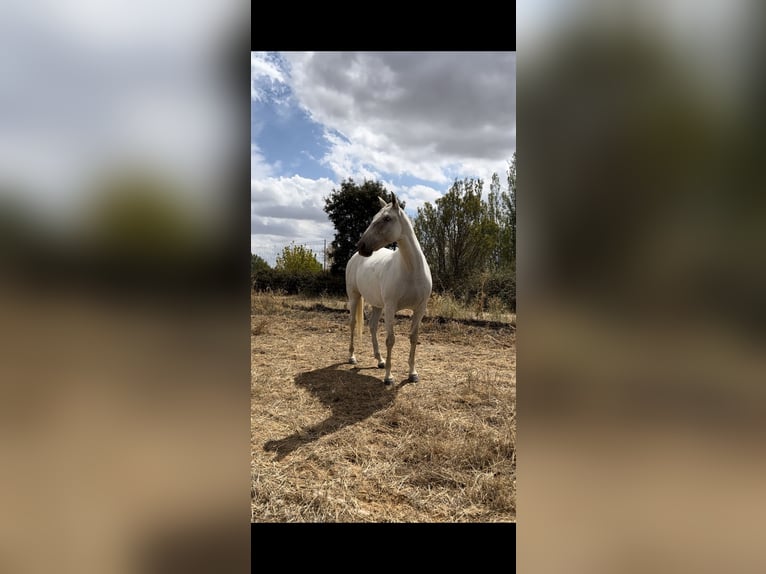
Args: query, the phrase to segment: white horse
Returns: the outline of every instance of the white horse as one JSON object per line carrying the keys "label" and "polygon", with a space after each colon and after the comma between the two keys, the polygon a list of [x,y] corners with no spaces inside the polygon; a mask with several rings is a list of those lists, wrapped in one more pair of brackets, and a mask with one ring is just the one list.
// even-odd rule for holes
{"label": "white horse", "polygon": [[[358,252],[351,257],[346,268],[346,286],[350,304],[351,325],[351,340],[349,350],[351,364],[357,363],[354,353],[355,335],[360,337],[362,332],[364,300],[368,301],[372,307],[369,323],[374,353],[379,368],[386,367],[384,382],[387,386],[393,383],[391,372],[391,352],[395,341],[394,328],[395,313],[402,309],[413,309],[410,339],[409,368],[409,382],[418,382],[419,377],[415,368],[415,354],[420,323],[425,313],[432,286],[430,269],[409,219],[400,206],[396,197],[392,193],[392,203],[387,203],[380,197],[382,209],[377,213],[357,244]],[[377,332],[380,316],[384,310],[387,354],[385,364],[381,358],[377,337]],[[397,241],[398,249],[394,251],[382,247]]]}

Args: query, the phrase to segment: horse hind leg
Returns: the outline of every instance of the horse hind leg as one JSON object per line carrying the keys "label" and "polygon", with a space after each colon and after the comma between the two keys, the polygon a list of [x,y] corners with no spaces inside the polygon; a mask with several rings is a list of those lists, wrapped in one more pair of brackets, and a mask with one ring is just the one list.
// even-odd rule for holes
{"label": "horse hind leg", "polygon": [[395,313],[393,306],[386,306],[385,311],[385,324],[387,335],[386,341],[387,353],[385,364],[385,371],[384,384],[388,386],[392,385],[394,381],[391,375],[391,359],[392,351],[395,341],[394,327]]}
{"label": "horse hind leg", "polygon": [[360,295],[352,296],[349,297],[350,320],[350,335],[349,358],[348,362],[351,364],[357,364],[357,359],[355,358],[354,349],[355,336],[357,333],[361,333],[363,318],[363,300]]}
{"label": "horse hind leg", "polygon": [[377,337],[377,333],[379,326],[379,320],[383,310],[383,307],[373,307],[369,317],[369,325],[372,341],[374,356],[377,361],[377,368],[384,368],[385,364],[381,356]]}

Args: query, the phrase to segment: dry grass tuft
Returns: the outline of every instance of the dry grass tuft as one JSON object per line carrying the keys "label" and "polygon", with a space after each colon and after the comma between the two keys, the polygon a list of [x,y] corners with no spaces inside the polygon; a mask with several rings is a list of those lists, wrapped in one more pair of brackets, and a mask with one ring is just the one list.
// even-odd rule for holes
{"label": "dry grass tuft", "polygon": [[515,313],[510,312],[503,300],[496,296],[486,297],[482,292],[473,304],[468,305],[457,299],[449,293],[433,293],[429,301],[428,316],[449,320],[470,321],[487,321],[506,323],[515,326]]}
{"label": "dry grass tuft", "polygon": [[269,321],[266,319],[261,319],[253,322],[252,321],[251,334],[254,336],[260,335],[264,333]]}
{"label": "dry grass tuft", "polygon": [[401,382],[389,390],[382,385],[382,370],[376,369],[367,332],[358,348],[359,366],[346,364],[348,341],[348,314],[343,300],[290,298],[277,294],[253,295],[252,382],[252,521],[365,522],[478,522],[515,521],[516,430],[515,359],[515,332],[510,326],[489,328],[452,321],[428,321],[422,325],[417,360],[421,383],[406,383],[409,318],[398,316],[392,374]]}

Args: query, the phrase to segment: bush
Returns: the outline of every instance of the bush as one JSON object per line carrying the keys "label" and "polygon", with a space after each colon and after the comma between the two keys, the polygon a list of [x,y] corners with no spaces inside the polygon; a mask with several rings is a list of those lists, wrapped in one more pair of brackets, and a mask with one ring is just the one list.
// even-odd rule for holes
{"label": "bush", "polygon": [[333,275],[328,271],[323,271],[316,273],[298,273],[277,269],[262,269],[252,274],[252,290],[257,291],[271,290],[284,292],[286,294],[317,295],[327,294],[345,296],[345,277]]}
{"label": "bush", "polygon": [[470,306],[480,306],[482,311],[488,311],[490,302],[497,306],[498,302],[512,312],[516,312],[516,290],[515,271],[511,268],[493,271],[475,275],[465,279],[456,285],[452,292],[455,297]]}
{"label": "bush", "polygon": [[303,245],[297,245],[293,244],[284,247],[281,254],[277,256],[275,268],[292,274],[299,275],[318,273],[322,270],[322,266],[316,258],[313,252],[307,247]]}
{"label": "bush", "polygon": [[[345,276],[333,274],[329,271],[322,271],[318,273],[298,272],[267,268],[260,268],[252,273],[252,291],[280,291],[286,294],[297,294],[311,296],[326,294],[340,296],[346,296]],[[513,269],[505,269],[476,275],[461,282],[451,293],[457,299],[472,307],[480,306],[483,311],[497,310],[500,305],[512,312],[516,312],[516,288],[515,273]],[[438,286],[434,285],[434,293],[444,292]]]}

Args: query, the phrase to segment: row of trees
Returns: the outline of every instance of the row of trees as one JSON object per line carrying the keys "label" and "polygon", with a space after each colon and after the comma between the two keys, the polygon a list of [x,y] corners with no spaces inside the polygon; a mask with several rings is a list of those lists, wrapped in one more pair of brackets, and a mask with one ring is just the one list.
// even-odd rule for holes
{"label": "row of trees", "polygon": [[432,204],[427,202],[418,212],[413,225],[430,266],[436,287],[441,290],[460,291],[470,287],[477,277],[501,273],[512,274],[515,270],[516,209],[516,158],[515,153],[507,173],[507,188],[503,191],[498,174],[493,174],[488,195],[483,198],[483,181],[471,178],[455,181],[447,193]]}
{"label": "row of trees", "polygon": [[288,293],[296,293],[300,292],[317,294],[325,292],[341,294],[345,292],[343,277],[323,270],[322,264],[318,261],[312,250],[305,246],[293,244],[284,247],[276,259],[276,263],[273,269],[262,257],[251,253],[251,281],[253,289],[258,290],[270,289],[284,291]]}
{"label": "row of trees", "polygon": [[[444,196],[418,209],[413,225],[431,269],[435,291],[449,291],[465,300],[495,295],[515,310],[516,218],[516,153],[509,163],[505,189],[497,173],[492,175],[488,194],[484,197],[484,182],[480,179],[469,178],[456,180]],[[379,209],[378,197],[388,197],[389,193],[379,181],[368,181],[358,184],[349,177],[325,199],[325,211],[335,227],[335,237],[331,245],[332,261],[330,270],[325,272],[311,251],[303,246],[293,244],[284,248],[273,271],[261,257],[253,256],[251,266],[254,288],[281,288],[291,291],[297,290],[345,292],[343,279],[347,262],[355,251],[357,241]]]}

